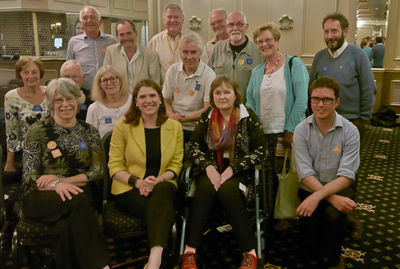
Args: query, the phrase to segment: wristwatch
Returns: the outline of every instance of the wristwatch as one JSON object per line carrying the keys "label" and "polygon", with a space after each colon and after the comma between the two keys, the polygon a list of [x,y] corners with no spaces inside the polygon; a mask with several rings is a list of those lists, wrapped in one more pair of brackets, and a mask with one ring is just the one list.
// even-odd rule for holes
{"label": "wristwatch", "polygon": [[51,184],[51,190],[54,191],[55,191],[55,188],[58,183],[60,183],[60,180],[55,180],[57,181],[53,181]]}

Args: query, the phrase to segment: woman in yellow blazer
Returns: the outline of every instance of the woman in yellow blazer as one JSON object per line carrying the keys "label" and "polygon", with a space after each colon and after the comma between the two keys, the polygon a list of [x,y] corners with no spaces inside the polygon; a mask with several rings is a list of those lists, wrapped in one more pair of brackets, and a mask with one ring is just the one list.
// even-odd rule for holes
{"label": "woman in yellow blazer", "polygon": [[118,208],[128,214],[145,219],[147,224],[150,252],[149,261],[145,268],[150,269],[159,268],[161,264],[162,251],[167,245],[169,236],[175,217],[175,211],[173,205],[173,200],[177,191],[176,179],[180,172],[182,166],[183,150],[183,134],[181,124],[168,118],[163,104],[161,90],[157,83],[151,80],[142,80],[135,86],[131,107],[125,115],[125,119],[119,120],[114,128],[110,146],[109,161],[109,167],[110,175],[113,179],[111,191]]}

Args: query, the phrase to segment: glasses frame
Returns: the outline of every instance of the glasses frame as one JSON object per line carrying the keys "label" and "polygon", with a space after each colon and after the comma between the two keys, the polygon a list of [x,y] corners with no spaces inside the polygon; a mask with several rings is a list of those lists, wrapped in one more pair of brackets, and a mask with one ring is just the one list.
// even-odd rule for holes
{"label": "glasses frame", "polygon": [[260,46],[262,46],[265,42],[267,45],[272,43],[275,39],[274,37],[272,38],[265,39],[263,40],[257,40],[256,44]]}
{"label": "glasses frame", "polygon": [[108,82],[111,82],[111,84],[115,85],[115,84],[119,78],[115,76],[116,77],[111,77],[107,79],[100,79],[100,84],[104,85],[108,85]]}
{"label": "glasses frame", "polygon": [[235,25],[238,29],[240,29],[246,25],[247,25],[247,23],[239,22],[235,23],[227,23],[226,26],[231,29],[234,28]]}
{"label": "glasses frame", "polygon": [[71,104],[75,102],[76,101],[77,101],[76,97],[71,96],[69,97],[65,97],[61,100],[57,100],[57,99],[52,102],[57,105],[61,105],[65,102],[68,102],[66,103]]}
{"label": "glasses frame", "polygon": [[[313,104],[320,105],[318,104],[322,101],[323,104],[326,105],[330,105],[334,103],[332,102],[338,98],[332,98],[326,97],[322,98],[316,97],[311,96],[313,97],[310,97],[310,102]],[[316,99],[318,99],[318,102],[313,102],[313,98]],[[329,102],[324,102],[327,101]],[[325,99],[325,101],[323,100]]]}

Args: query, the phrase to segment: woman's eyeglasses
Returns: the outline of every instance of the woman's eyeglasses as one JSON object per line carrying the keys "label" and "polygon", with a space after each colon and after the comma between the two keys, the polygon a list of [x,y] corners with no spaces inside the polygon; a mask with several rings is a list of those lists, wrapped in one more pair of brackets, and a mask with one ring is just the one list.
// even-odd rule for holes
{"label": "woman's eyeglasses", "polygon": [[100,80],[101,84],[106,85],[108,84],[108,80],[109,81],[113,84],[115,84],[117,80],[117,77],[111,77],[107,79],[105,78]]}

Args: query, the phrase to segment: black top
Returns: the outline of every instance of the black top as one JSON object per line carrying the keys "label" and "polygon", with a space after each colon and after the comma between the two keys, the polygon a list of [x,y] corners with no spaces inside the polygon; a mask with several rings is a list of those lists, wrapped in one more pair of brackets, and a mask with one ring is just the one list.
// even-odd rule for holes
{"label": "black top", "polygon": [[90,104],[94,103],[93,102],[90,97],[90,90],[84,89],[86,88],[81,88],[81,89],[85,96],[85,102],[80,106],[79,111],[76,116],[77,119],[82,119],[80,120],[86,121],[87,110]]}
{"label": "black top", "polygon": [[161,128],[151,129],[149,129],[145,128],[146,151],[146,171],[145,175],[143,179],[144,179],[149,176],[152,175],[156,177],[158,176],[161,164]]}
{"label": "black top", "polygon": [[[234,53],[235,56],[235,53],[238,54],[245,48],[248,42],[248,38],[246,35],[246,41],[242,44],[238,46],[235,46],[230,43],[229,43],[231,48]],[[236,56],[233,57],[236,58]]]}

